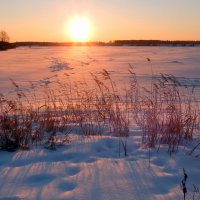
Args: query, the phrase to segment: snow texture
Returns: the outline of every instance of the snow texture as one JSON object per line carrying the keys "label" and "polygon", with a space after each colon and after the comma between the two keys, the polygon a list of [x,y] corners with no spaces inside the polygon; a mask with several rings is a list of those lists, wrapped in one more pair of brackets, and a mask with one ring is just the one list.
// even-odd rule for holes
{"label": "snow texture", "polygon": [[[187,154],[190,147],[180,147],[178,152],[169,156],[164,146],[158,153],[155,148],[151,150],[151,164],[149,169],[148,149],[141,147],[141,135],[140,131],[137,127],[133,126],[128,139],[128,156],[124,158],[122,147],[120,149],[120,157],[119,154],[119,138],[108,136],[96,136],[85,138],[78,136],[70,144],[62,146],[55,151],[51,151],[40,147],[34,147],[28,151],[6,152],[0,151],[0,200],[99,200],[180,200],[184,198],[180,187],[180,183],[183,177],[182,167],[184,167],[188,175],[188,192],[186,196],[188,200],[193,198],[193,184],[200,188],[200,167],[199,154],[190,156]],[[88,71],[96,72],[104,68],[114,75],[117,81],[123,82],[129,74],[125,72],[129,64],[136,66],[136,72],[141,80],[146,81],[151,75],[149,64],[146,60],[147,56],[152,61],[154,74],[167,73],[177,76],[186,86],[194,84],[198,87],[200,86],[200,47],[187,48],[179,47],[174,48],[172,47],[51,47],[47,48],[21,48],[0,53],[0,81],[1,79],[0,91],[8,94],[12,87],[9,78],[11,78],[19,83],[26,88],[29,82],[36,84],[52,84],[56,78],[61,78],[66,74],[73,80],[85,79],[89,81]],[[200,200],[199,194],[195,194],[195,200]]]}

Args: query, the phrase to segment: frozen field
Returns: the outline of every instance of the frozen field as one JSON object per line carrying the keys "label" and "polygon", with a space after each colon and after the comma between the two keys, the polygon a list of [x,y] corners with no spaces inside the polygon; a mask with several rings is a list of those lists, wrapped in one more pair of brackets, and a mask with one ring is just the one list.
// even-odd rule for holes
{"label": "frozen field", "polygon": [[0,88],[0,92],[7,92],[13,89],[10,79],[12,79],[22,86],[29,86],[31,82],[37,84],[47,83],[50,84],[57,79],[65,77],[66,73],[69,75],[67,79],[83,81],[84,80],[89,81],[90,77],[89,72],[97,72],[103,69],[108,70],[113,76],[117,77],[117,80],[124,84],[127,80],[129,64],[135,67],[135,71],[139,79],[144,82],[150,78],[152,74],[150,64],[148,63],[146,58],[150,58],[152,62],[153,74],[156,75],[161,73],[172,74],[178,78],[182,84],[200,86],[200,47],[46,47],[42,48],[38,47],[26,48],[21,47],[21,48],[0,53],[0,79],[1,83]]}
{"label": "frozen field", "polygon": [[[163,145],[158,153],[156,148],[150,150],[151,159],[149,167],[149,150],[142,142],[142,130],[131,119],[129,126],[129,136],[127,140],[127,156],[124,155],[122,139],[109,134],[85,137],[77,132],[77,127],[73,127],[70,136],[70,143],[59,146],[54,150],[45,149],[43,144],[32,145],[30,150],[19,150],[15,152],[0,151],[0,200],[183,200],[183,195],[180,185],[183,175],[183,168],[185,168],[188,175],[186,200],[200,200],[200,192],[194,192],[194,185],[200,190],[200,148],[191,155],[188,154],[199,141],[199,131],[193,141],[186,141],[180,145],[176,153],[169,155],[167,151],[167,146]],[[53,87],[58,78],[67,82],[76,81],[92,83],[90,72],[97,73],[103,69],[108,70],[121,89],[126,88],[129,79],[128,67],[132,64],[137,75],[138,81],[142,84],[147,85],[151,79],[152,73],[154,77],[161,73],[174,75],[184,87],[196,86],[197,98],[199,102],[200,76],[200,47],[91,47],[40,47],[21,48],[0,53],[0,92],[8,96],[13,94],[13,86],[10,79],[15,80],[25,91],[32,83],[39,91],[44,85]],[[151,62],[147,62],[147,58],[151,58]]]}

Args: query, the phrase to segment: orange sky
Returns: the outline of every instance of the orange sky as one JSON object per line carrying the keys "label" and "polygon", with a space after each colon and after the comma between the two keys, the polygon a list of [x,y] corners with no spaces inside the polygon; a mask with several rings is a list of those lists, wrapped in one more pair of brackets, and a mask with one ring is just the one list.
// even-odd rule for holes
{"label": "orange sky", "polygon": [[125,0],[56,0],[0,0],[0,29],[7,31],[12,41],[52,41],[65,42],[74,40],[67,32],[66,29],[71,18],[76,15],[81,16],[85,16],[89,19],[92,29],[88,41],[106,41],[120,39],[151,39],[174,40],[200,40],[200,28],[199,24],[200,14],[199,10],[200,6],[200,0],[194,0]]}

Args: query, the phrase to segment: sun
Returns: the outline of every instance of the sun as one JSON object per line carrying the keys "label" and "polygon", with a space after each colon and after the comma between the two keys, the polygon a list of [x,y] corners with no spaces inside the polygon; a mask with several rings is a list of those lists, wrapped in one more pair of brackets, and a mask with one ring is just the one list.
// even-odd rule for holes
{"label": "sun", "polygon": [[89,40],[89,37],[91,33],[91,27],[90,22],[88,18],[83,16],[75,16],[77,17],[73,17],[69,22],[68,28],[68,32],[73,41],[78,42],[85,42]]}

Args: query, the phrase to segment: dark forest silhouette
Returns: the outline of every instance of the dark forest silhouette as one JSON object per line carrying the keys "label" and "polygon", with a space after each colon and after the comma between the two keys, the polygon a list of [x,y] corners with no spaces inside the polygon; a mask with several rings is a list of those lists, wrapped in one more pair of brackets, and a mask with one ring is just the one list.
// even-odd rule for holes
{"label": "dark forest silhouette", "polygon": [[6,31],[0,31],[0,51],[9,49],[17,47],[14,45],[16,44],[10,43],[9,42],[10,39],[9,36]]}
{"label": "dark forest silhouette", "polygon": [[160,40],[113,40],[115,41],[103,42],[99,42],[101,41],[95,42],[16,42],[15,45],[18,46],[75,46],[73,45],[80,46],[200,46],[200,41],[174,41],[166,40],[168,41]]}
{"label": "dark forest silhouette", "polygon": [[30,47],[35,46],[200,46],[200,41],[179,41],[161,40],[117,40],[106,42],[97,41],[95,42],[35,42],[31,41],[21,42],[10,43],[10,38],[6,31],[0,31],[0,51],[18,47],[21,46],[26,46]]}

